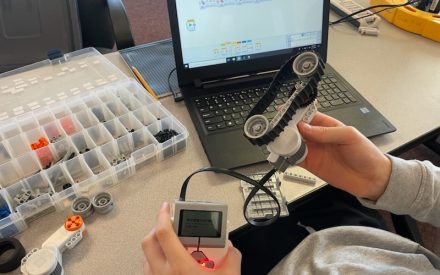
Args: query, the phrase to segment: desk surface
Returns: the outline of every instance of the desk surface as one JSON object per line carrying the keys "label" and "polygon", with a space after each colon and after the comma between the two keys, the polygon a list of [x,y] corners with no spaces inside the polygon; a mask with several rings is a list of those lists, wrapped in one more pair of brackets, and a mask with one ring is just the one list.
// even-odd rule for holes
{"label": "desk surface", "polygon": [[[384,152],[391,151],[440,126],[440,93],[438,82],[440,78],[440,44],[401,30],[383,21],[380,26],[381,33],[379,37],[360,36],[351,26],[344,24],[330,28],[328,61],[336,69],[399,129],[394,133],[374,138],[373,142]],[[134,176],[109,190],[114,195],[116,207],[109,215],[94,215],[86,220],[87,236],[74,249],[63,254],[63,265],[67,274],[142,274],[143,256],[140,245],[143,237],[154,225],[156,211],[163,201],[171,201],[178,196],[182,182],[191,171],[209,164],[191,121],[183,103],[175,104],[170,96],[160,101],[187,127],[190,134],[186,151],[162,162],[153,163],[140,171]],[[245,224],[241,213],[243,202],[237,182],[226,177],[212,174],[203,174],[195,177],[189,187],[188,198],[227,202],[230,208],[229,223],[230,230]],[[63,223],[64,218],[70,213],[66,212],[54,213],[31,223],[29,228],[18,237],[28,251],[34,247],[38,247]],[[284,186],[283,190],[290,201],[300,193],[298,186]],[[122,69],[128,72],[119,54],[110,54],[109,59]],[[268,169],[266,165],[257,165],[241,170],[244,174]],[[17,269],[14,274],[20,274]]]}

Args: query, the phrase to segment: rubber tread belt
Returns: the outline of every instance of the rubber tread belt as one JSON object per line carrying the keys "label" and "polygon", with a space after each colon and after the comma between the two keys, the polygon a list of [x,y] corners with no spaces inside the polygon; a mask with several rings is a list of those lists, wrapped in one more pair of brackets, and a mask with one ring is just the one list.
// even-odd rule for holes
{"label": "rubber tread belt", "polygon": [[[319,61],[314,73],[306,79],[301,79],[301,81],[305,82],[305,86],[298,94],[277,124],[267,133],[261,137],[257,138],[250,138],[245,135],[252,144],[260,146],[266,145],[276,139],[284,130],[299,108],[305,107],[312,103],[317,98],[318,92],[318,85],[324,73],[325,63],[318,53],[314,52],[318,57]],[[280,93],[284,83],[291,81],[292,77],[300,79],[293,70],[292,65],[294,61],[301,53],[298,54],[289,59],[280,69],[272,81],[268,89],[262,98],[261,98],[250,112],[246,120],[248,120],[251,116],[256,115],[263,114],[264,112],[276,98],[277,94]]]}

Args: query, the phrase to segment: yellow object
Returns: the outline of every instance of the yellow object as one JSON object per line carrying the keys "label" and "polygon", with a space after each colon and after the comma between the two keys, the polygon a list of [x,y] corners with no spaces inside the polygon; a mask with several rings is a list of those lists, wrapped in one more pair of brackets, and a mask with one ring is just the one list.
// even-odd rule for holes
{"label": "yellow object", "polygon": [[140,73],[135,67],[131,67],[133,72],[137,78],[143,86],[150,94],[154,99],[158,100],[158,98],[157,96]]}
{"label": "yellow object", "polygon": [[[435,41],[440,42],[440,15],[427,12],[419,10],[413,6],[407,5],[409,6],[400,7],[386,10],[378,14],[386,20],[404,30],[418,34]],[[406,0],[370,0],[370,5],[391,4],[397,4],[395,5],[403,4],[407,2]],[[377,8],[376,11],[383,9],[384,8]]]}

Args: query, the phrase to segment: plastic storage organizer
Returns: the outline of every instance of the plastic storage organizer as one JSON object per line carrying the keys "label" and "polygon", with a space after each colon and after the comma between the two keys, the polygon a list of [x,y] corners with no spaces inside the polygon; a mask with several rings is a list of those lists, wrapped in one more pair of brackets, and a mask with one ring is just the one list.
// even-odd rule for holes
{"label": "plastic storage organizer", "polygon": [[188,133],[184,126],[157,101],[152,98],[136,81],[128,78],[94,49],[89,48],[66,55],[54,61],[45,61],[7,73],[0,75],[0,212],[0,237],[12,236],[26,229],[29,222],[49,212],[57,210],[61,211],[70,206],[72,200],[81,194],[107,189],[133,174],[149,160],[160,160],[169,157],[186,148]]}

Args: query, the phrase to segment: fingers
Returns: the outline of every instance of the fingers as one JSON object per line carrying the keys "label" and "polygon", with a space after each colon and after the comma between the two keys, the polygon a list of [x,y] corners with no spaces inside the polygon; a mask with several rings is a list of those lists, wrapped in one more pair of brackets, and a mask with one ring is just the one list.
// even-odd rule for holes
{"label": "fingers", "polygon": [[156,273],[153,273],[152,269],[151,269],[149,264],[147,259],[146,261],[145,259],[144,264],[144,275],[153,275]]}
{"label": "fingers", "polygon": [[336,144],[351,144],[356,138],[358,134],[357,130],[352,127],[348,126],[335,127],[313,126],[309,125],[305,123],[298,124],[298,128],[301,134],[307,141],[311,141],[319,143]]}
{"label": "fingers", "polygon": [[168,203],[164,203],[159,211],[157,218],[157,224],[156,228],[155,235],[166,258],[171,259],[175,262],[180,260],[187,261],[191,260],[191,257],[181,243],[179,239],[173,229],[170,216],[170,208]]}
{"label": "fingers", "polygon": [[316,126],[335,127],[341,126],[345,126],[343,123],[331,117],[319,112],[317,112],[313,118],[310,124]]}
{"label": "fingers", "polygon": [[[241,260],[242,256],[238,249],[237,249],[230,244],[228,248],[227,258],[226,259],[222,266],[227,269],[227,274],[240,274],[241,272]],[[223,268],[219,269],[219,270],[223,271]]]}
{"label": "fingers", "polygon": [[155,230],[153,230],[143,239],[142,246],[147,262],[144,267],[144,273],[148,274],[145,268],[145,266],[151,270],[150,274],[158,274],[160,269],[165,265],[166,261],[165,256],[155,235]]}

